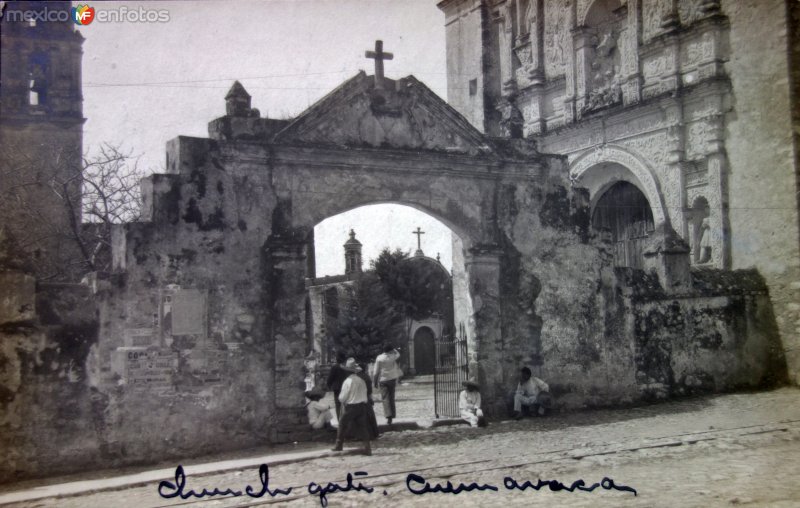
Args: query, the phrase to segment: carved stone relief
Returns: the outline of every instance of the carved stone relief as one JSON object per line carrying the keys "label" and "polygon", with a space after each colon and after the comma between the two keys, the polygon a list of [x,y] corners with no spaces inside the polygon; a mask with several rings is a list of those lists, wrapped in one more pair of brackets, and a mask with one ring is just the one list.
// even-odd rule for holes
{"label": "carved stone relief", "polygon": [[569,14],[569,3],[562,0],[545,0],[544,12],[545,20],[544,34],[545,66],[545,72],[548,77],[556,77],[564,74],[567,60],[566,56],[568,51],[567,38],[570,34],[570,26],[568,26]]}
{"label": "carved stone relief", "polygon": [[642,69],[645,82],[648,83],[657,80],[661,75],[665,74],[670,70],[671,64],[671,60],[668,55],[660,54],[653,57],[649,57],[644,60]]}
{"label": "carved stone relief", "polygon": [[599,164],[606,162],[614,162],[625,167],[633,173],[641,184],[644,192],[651,206],[655,223],[660,224],[666,220],[663,196],[659,189],[659,185],[649,166],[644,163],[642,158],[621,147],[612,145],[604,145],[591,148],[571,160],[570,167],[570,179],[579,180],[586,171]]}
{"label": "carved stone relief", "polygon": [[678,8],[679,18],[682,25],[689,25],[702,17],[703,13],[700,7],[704,2],[706,0],[678,0]]}
{"label": "carved stone relief", "polygon": [[668,149],[666,136],[665,132],[656,132],[627,139],[622,142],[624,146],[640,154],[655,168],[661,168],[665,166],[667,161],[667,153]]}
{"label": "carved stone relief", "polygon": [[[593,55],[589,67],[589,75],[587,79],[588,97],[582,111],[591,110],[619,103],[621,99],[620,74],[620,52],[618,46],[619,33],[614,25],[607,25],[598,29],[598,33],[593,38]],[[580,74],[583,66],[578,66],[579,80],[583,78]]]}
{"label": "carved stone relief", "polygon": [[649,115],[626,120],[622,122],[611,124],[607,124],[606,131],[606,139],[613,141],[644,133],[650,132],[656,129],[662,128],[665,124],[664,116],[659,112],[655,112]]}
{"label": "carved stone relief", "polygon": [[683,67],[695,66],[701,63],[714,59],[714,38],[712,32],[705,32],[701,38],[692,40],[686,43],[683,48],[681,53],[681,63]]}
{"label": "carved stone relief", "polygon": [[708,122],[704,120],[700,120],[689,124],[687,128],[686,143],[686,157],[689,159],[694,159],[703,156],[706,152],[706,142],[710,135],[712,129]]}
{"label": "carved stone relief", "polygon": [[685,164],[684,169],[684,176],[685,186],[688,188],[706,186],[708,182],[707,165],[704,161],[699,161],[697,162],[690,162]]}
{"label": "carved stone relief", "polygon": [[620,50],[622,62],[622,75],[626,78],[632,74],[637,72],[637,63],[638,55],[636,49],[635,42],[636,32],[630,26],[622,31],[619,38]]}
{"label": "carved stone relief", "polygon": [[669,6],[670,0],[643,0],[643,19],[642,36],[645,43],[663,31],[661,26],[665,15],[669,13]]}

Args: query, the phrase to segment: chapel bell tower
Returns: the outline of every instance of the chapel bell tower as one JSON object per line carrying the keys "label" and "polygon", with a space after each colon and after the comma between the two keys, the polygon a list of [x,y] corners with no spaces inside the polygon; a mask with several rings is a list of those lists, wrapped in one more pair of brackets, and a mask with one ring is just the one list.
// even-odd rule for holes
{"label": "chapel bell tower", "polygon": [[346,269],[344,274],[361,273],[362,271],[362,244],[356,239],[354,230],[351,230],[349,234],[349,238],[344,245]]}

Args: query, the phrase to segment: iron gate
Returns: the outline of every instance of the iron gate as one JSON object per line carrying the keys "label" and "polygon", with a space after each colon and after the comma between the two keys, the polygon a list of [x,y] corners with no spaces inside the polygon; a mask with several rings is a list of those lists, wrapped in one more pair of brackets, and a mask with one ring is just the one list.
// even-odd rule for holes
{"label": "iron gate", "polygon": [[459,394],[463,389],[462,382],[468,380],[468,363],[466,330],[462,322],[459,326],[457,337],[453,338],[443,338],[435,341],[434,395],[435,414],[436,418],[443,416],[456,417],[460,416],[459,407]]}

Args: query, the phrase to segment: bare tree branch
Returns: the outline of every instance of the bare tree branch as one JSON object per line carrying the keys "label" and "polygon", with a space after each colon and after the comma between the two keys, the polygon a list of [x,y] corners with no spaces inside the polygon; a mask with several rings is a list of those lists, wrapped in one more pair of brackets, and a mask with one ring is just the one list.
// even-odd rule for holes
{"label": "bare tree branch", "polygon": [[[139,168],[139,158],[131,151],[106,143],[97,148],[93,155],[73,153],[64,148],[46,147],[16,146],[12,143],[4,143],[0,148],[0,216],[6,220],[18,246],[33,251],[41,244],[59,245],[60,241],[75,245],[75,254],[69,259],[60,260],[61,267],[68,269],[69,265],[77,265],[82,272],[110,269],[111,225],[135,221],[140,217],[141,200],[139,183],[146,173]],[[40,278],[65,278],[56,267],[36,267]]]}

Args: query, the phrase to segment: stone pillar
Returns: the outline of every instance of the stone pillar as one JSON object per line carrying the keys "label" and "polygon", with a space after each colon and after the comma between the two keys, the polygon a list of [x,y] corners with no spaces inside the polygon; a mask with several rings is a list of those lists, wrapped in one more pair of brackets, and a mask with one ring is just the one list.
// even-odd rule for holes
{"label": "stone pillar", "polygon": [[306,291],[305,285],[306,269],[306,250],[307,244],[303,235],[295,235],[304,239],[272,237],[265,244],[265,267],[267,280],[266,299],[269,322],[270,338],[273,348],[274,402],[278,425],[291,424],[297,409],[303,410],[305,384],[304,360],[307,341],[305,337],[306,327],[304,318]]}
{"label": "stone pillar", "polygon": [[579,28],[574,31],[573,39],[575,50],[575,91],[576,97],[575,108],[578,119],[580,118],[588,97],[589,91],[589,80],[591,69],[591,61],[593,57],[594,50],[592,44],[592,34],[588,32],[585,28]]}
{"label": "stone pillar", "polygon": [[496,246],[476,246],[471,249],[465,261],[469,291],[473,311],[467,326],[469,357],[469,372],[471,377],[476,377],[481,386],[484,408],[487,414],[501,414],[505,403],[502,354],[504,354],[501,324],[500,277],[500,259],[501,253]]}
{"label": "stone pillar", "polygon": [[707,169],[709,193],[707,199],[709,203],[709,230],[712,242],[712,251],[711,262],[717,267],[725,269],[731,269],[730,240],[727,189],[727,161],[723,152],[719,151],[707,156]]}
{"label": "stone pillar", "polygon": [[643,252],[645,271],[656,271],[664,291],[668,294],[682,294],[691,291],[692,285],[690,266],[690,250],[688,245],[666,222],[656,226],[655,230],[650,236]]}
{"label": "stone pillar", "polygon": [[[573,37],[565,37],[567,47],[563,48],[566,56],[565,71],[565,80],[564,119],[565,124],[570,124],[576,122],[576,111],[575,100],[576,88],[574,68],[575,60],[575,52],[573,49]],[[574,16],[575,8],[569,5],[566,9],[566,26],[561,29],[572,29],[574,25]]]}
{"label": "stone pillar", "polygon": [[622,75],[621,86],[624,106],[638,103],[641,99],[642,79],[639,60],[639,35],[641,28],[641,7],[639,2],[629,2],[628,6],[626,27],[622,32],[620,37],[621,47]]}
{"label": "stone pillar", "polygon": [[662,191],[664,195],[664,205],[671,224],[680,231],[683,238],[688,239],[685,223],[686,195],[685,175],[686,171],[685,154],[685,128],[682,103],[671,100],[661,106],[664,112],[666,129],[665,150],[666,154],[665,163],[668,177],[662,181]]}
{"label": "stone pillar", "polygon": [[503,87],[511,81],[514,81],[514,73],[512,53],[513,51],[513,31],[512,22],[513,22],[511,10],[513,3],[509,1],[506,6],[502,11],[502,22],[499,26],[499,55],[500,81]]}
{"label": "stone pillar", "polygon": [[531,63],[528,72],[529,81],[533,84],[544,84],[545,80],[544,73],[544,40],[543,36],[544,28],[544,0],[531,0],[530,7],[531,17],[530,24]]}

